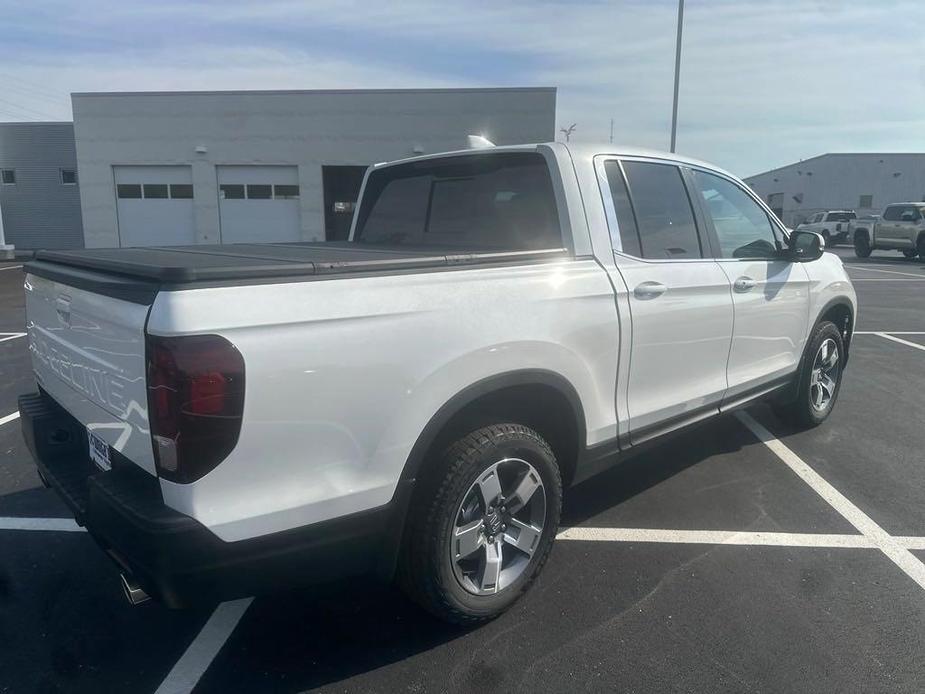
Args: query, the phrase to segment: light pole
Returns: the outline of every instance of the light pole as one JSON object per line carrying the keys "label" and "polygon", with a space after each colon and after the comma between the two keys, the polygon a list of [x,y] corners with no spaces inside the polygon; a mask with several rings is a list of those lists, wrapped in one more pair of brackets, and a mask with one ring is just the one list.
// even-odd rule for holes
{"label": "light pole", "polygon": [[5,242],[2,217],[2,209],[0,209],[0,260],[12,260],[14,257],[14,245],[7,245]]}
{"label": "light pole", "polygon": [[674,90],[671,131],[670,146],[670,152],[674,153],[676,149],[677,116],[678,112],[679,84],[682,40],[683,14],[684,0],[679,0],[678,9],[676,50],[674,81]]}

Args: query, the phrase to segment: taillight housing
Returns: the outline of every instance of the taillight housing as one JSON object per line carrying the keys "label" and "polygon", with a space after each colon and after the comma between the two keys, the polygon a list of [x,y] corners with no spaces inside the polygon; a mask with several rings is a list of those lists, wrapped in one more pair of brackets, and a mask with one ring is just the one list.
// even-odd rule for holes
{"label": "taillight housing", "polygon": [[225,459],[237,443],[242,423],[245,386],[245,371],[243,357],[234,345],[221,336],[209,335],[170,337],[147,335],[146,340],[146,356],[148,416],[155,462],[160,477],[177,483],[189,483],[201,478]]}

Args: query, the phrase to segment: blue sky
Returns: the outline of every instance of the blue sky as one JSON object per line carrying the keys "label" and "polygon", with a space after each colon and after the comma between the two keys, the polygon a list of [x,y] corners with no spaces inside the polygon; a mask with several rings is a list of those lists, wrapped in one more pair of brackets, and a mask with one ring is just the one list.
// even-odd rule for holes
{"label": "blue sky", "polygon": [[[264,2],[132,2],[0,1],[0,43],[5,49],[0,69],[0,120],[71,119],[69,92],[121,90],[507,86],[558,86],[558,126],[576,122],[575,141],[607,141],[612,117],[616,142],[668,149],[677,3],[673,0],[640,0],[435,3],[427,0],[376,2],[268,0]],[[925,151],[925,0],[686,0],[678,152],[713,161],[743,176],[828,151]]]}

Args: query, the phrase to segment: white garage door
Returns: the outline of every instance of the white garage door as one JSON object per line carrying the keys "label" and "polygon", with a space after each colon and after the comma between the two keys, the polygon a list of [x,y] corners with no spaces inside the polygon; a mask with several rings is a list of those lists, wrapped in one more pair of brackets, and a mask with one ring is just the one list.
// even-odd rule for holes
{"label": "white garage door", "polygon": [[193,191],[191,170],[189,166],[114,166],[120,239],[121,246],[187,245],[195,243],[195,227],[193,207]]}
{"label": "white garage door", "polygon": [[301,237],[300,226],[298,169],[293,166],[219,166],[217,169],[222,243],[299,241]]}

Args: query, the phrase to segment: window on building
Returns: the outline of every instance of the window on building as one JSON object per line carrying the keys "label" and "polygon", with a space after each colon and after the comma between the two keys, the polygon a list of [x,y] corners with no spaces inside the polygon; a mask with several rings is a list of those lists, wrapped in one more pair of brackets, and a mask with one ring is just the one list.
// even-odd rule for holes
{"label": "window on building", "polygon": [[707,213],[712,221],[722,258],[773,258],[777,252],[777,244],[772,225],[766,212],[743,190],[727,179],[701,171],[694,171],[694,178],[704,200]]}
{"label": "window on building", "polygon": [[873,208],[873,195],[860,195],[859,200],[859,208]]}
{"label": "window on building", "polygon": [[220,184],[220,195],[221,199],[245,199],[245,186],[241,184]]}
{"label": "window on building", "polygon": [[679,169],[674,165],[643,162],[625,161],[623,165],[638,226],[643,257],[655,259],[682,259],[703,257],[692,209]]}
{"label": "window on building", "polygon": [[357,221],[355,238],[360,243],[412,244],[454,248],[483,249],[533,249],[562,247],[562,240],[554,193],[547,165],[543,156],[535,153],[499,153],[467,156],[432,163],[427,161],[388,167],[370,174]]}
{"label": "window on building", "polygon": [[272,186],[268,184],[249,184],[246,186],[247,192],[247,199],[272,199]]}
{"label": "window on building", "polygon": [[274,199],[298,199],[300,195],[299,185],[293,184],[276,184],[274,187]]}
{"label": "window on building", "polygon": [[0,181],[4,185],[16,185],[16,175],[14,169],[2,169],[0,172]]}
{"label": "window on building", "polygon": [[139,184],[117,184],[117,197],[121,199],[142,199],[142,186]]}
{"label": "window on building", "polygon": [[171,199],[193,199],[193,188],[192,184],[170,184],[169,188]]}
{"label": "window on building", "polygon": [[63,185],[77,185],[77,173],[75,169],[66,169],[62,168],[60,171],[60,180]]}
{"label": "window on building", "polygon": [[143,184],[143,193],[145,199],[167,199],[169,196],[168,184]]}

